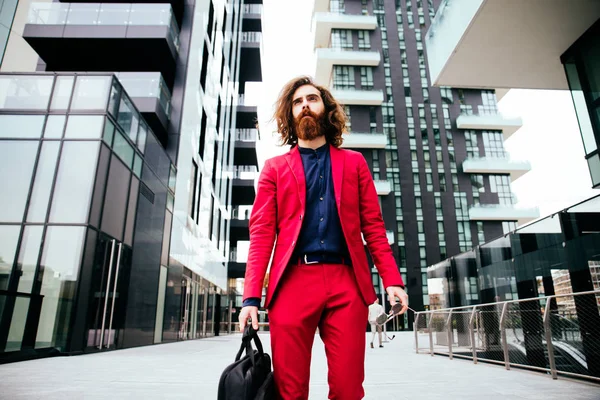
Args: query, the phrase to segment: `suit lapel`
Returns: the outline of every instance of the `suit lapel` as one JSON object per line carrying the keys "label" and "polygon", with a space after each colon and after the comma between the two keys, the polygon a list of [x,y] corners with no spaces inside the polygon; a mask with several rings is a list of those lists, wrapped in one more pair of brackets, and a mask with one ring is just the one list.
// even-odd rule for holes
{"label": "suit lapel", "polygon": [[286,160],[296,180],[298,197],[303,210],[305,209],[306,193],[306,185],[305,178],[304,169],[301,157],[297,145],[287,153]]}
{"label": "suit lapel", "polygon": [[339,149],[334,146],[330,145],[330,153],[332,173],[336,203],[339,214],[340,209],[342,194],[342,187],[343,177],[345,158],[345,153]]}

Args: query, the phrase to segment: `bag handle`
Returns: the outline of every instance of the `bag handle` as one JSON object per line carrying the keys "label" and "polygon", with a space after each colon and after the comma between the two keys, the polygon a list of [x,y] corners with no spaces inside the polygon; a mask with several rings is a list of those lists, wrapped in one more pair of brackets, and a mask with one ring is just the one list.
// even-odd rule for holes
{"label": "bag handle", "polygon": [[256,363],[255,356],[251,343],[253,339],[258,352],[258,357],[263,356],[264,352],[262,345],[257,333],[258,331],[254,329],[250,323],[245,327],[242,338],[242,343],[236,357],[235,361],[240,360],[243,352],[246,351],[246,355],[248,355],[253,365]]}

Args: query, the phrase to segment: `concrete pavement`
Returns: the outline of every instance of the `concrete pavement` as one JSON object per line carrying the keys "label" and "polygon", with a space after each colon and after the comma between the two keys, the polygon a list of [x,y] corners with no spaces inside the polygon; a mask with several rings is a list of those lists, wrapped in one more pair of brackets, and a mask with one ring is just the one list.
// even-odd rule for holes
{"label": "concrete pavement", "polygon": [[[232,362],[239,347],[240,334],[177,343],[149,346],[82,356],[52,358],[0,365],[0,399],[47,399],[51,400],[92,399],[216,399],[218,380],[223,369]],[[365,381],[366,399],[404,399],[447,400],[452,399],[473,400],[477,399],[494,400],[520,399],[561,400],[600,400],[600,386],[563,379],[554,381],[545,374],[516,370],[507,371],[501,366],[482,364],[474,365],[471,361],[419,354],[414,353],[414,336],[408,332],[398,334],[392,342],[384,343],[384,348],[366,349],[366,377]],[[328,390],[326,360],[322,341],[316,336],[311,371],[311,399],[326,399]],[[260,334],[266,351],[270,351],[268,334]]]}

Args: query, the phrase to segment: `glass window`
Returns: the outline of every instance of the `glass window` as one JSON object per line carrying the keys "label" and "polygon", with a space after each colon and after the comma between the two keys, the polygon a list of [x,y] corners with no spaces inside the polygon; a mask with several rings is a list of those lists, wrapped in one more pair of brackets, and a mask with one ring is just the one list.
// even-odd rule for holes
{"label": "glass window", "polygon": [[64,130],[66,119],[66,115],[49,115],[47,121],[44,133],[44,138],[62,138]]}
{"label": "glass window", "polygon": [[70,99],[74,82],[74,76],[61,76],[57,77],[53,95],[50,110],[64,110],[68,109]]}
{"label": "glass window", "polygon": [[103,140],[111,147],[112,147],[113,139],[114,137],[115,127],[111,120],[107,118],[106,119],[106,120],[104,128]]}
{"label": "glass window", "polygon": [[[48,226],[41,263],[44,269],[40,272],[42,276],[41,294],[44,298],[40,315],[35,348],[52,347],[63,349],[66,344],[71,318],[72,307],[75,303],[75,297],[79,269],[86,227]],[[90,147],[92,143],[82,143]]]}
{"label": "glass window", "polygon": [[122,96],[117,119],[117,123],[130,138],[135,144],[137,135],[140,118],[131,101],[128,97]]}
{"label": "glass window", "polygon": [[35,272],[38,261],[38,257],[40,250],[41,242],[43,231],[43,226],[35,226],[31,225],[25,227],[18,258],[18,264],[21,270],[18,283],[18,292],[26,293],[30,293],[34,282]]}
{"label": "glass window", "polygon": [[100,115],[89,116],[87,115],[70,115],[68,119],[67,126],[65,134],[65,138],[90,139],[98,139],[102,137],[103,125],[105,117]]}
{"label": "glass window", "polygon": [[355,83],[354,68],[351,66],[333,66],[333,89],[355,89]]}
{"label": "glass window", "polygon": [[364,50],[369,50],[371,46],[370,45],[370,40],[369,31],[364,30],[360,30],[356,33],[358,33],[358,45],[359,49]]}
{"label": "glass window", "polygon": [[105,205],[102,217],[101,229],[121,242],[124,229],[131,174],[127,168],[118,158],[112,156],[105,194]]}
{"label": "glass window", "polygon": [[46,141],[42,143],[42,148],[37,168],[34,185],[31,196],[27,218],[27,222],[45,222],[49,202],[49,198],[55,173],[57,159],[60,146],[60,142],[56,141]]}
{"label": "glass window", "polygon": [[37,156],[39,141],[2,141],[0,147],[0,182],[2,182],[2,190],[4,195],[0,196],[0,222],[22,222],[32,177],[35,160]]}
{"label": "glass window", "polygon": [[331,29],[331,47],[335,49],[347,49],[351,50],[353,47],[352,32],[351,30]]}
{"label": "glass window", "polygon": [[597,149],[597,144],[594,136],[594,132],[588,111],[584,93],[582,89],[575,64],[570,63],[565,65],[565,69],[571,92],[572,99],[578,120],[580,130],[586,154],[589,154]]}
{"label": "glass window", "polygon": [[[2,276],[8,273],[12,270],[19,236],[21,227],[18,225],[0,225],[0,271],[2,271]],[[8,280],[3,276],[0,280],[0,290],[7,290]]]}
{"label": "glass window", "polygon": [[175,192],[176,178],[176,172],[175,167],[171,164],[170,168],[169,181],[169,189],[174,192]]}
{"label": "glass window", "polygon": [[42,76],[6,75],[0,77],[0,109],[31,110],[47,110],[51,93],[54,76]]}
{"label": "glass window", "polygon": [[88,219],[88,213],[94,180],[99,148],[99,142],[64,142],[59,169],[57,176],[49,221],[64,223],[86,223]]}
{"label": "glass window", "polygon": [[142,158],[136,153],[134,159],[133,171],[135,175],[139,178],[141,177],[141,175],[143,164]]}
{"label": "glass window", "polygon": [[111,80],[111,76],[78,76],[75,87],[72,104],[71,105],[71,110],[99,110],[103,111],[106,109],[108,100]]}
{"label": "glass window", "polygon": [[115,135],[113,148],[115,152],[126,164],[130,169],[132,166],[134,153],[134,149],[121,133],[119,130],[115,130]]}
{"label": "glass window", "polygon": [[144,154],[145,150],[146,139],[148,134],[149,129],[144,120],[141,120],[140,123],[139,131],[136,144],[141,153]]}
{"label": "glass window", "polygon": [[120,97],[122,91],[121,87],[116,80],[113,80],[112,85],[109,101],[108,110],[111,115],[115,118],[117,117]]}
{"label": "glass window", "polygon": [[42,133],[45,115],[0,115],[0,138],[40,138]]}

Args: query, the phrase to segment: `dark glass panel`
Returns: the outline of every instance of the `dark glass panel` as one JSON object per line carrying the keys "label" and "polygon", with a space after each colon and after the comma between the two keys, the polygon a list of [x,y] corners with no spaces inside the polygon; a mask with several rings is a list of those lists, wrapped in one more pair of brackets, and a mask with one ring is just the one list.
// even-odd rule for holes
{"label": "dark glass panel", "polygon": [[12,268],[17,248],[17,244],[21,228],[17,225],[0,225],[0,290],[7,290],[9,278]]}
{"label": "dark glass panel", "polygon": [[122,241],[125,222],[126,211],[130,180],[130,173],[128,169],[119,159],[112,157],[106,188],[104,206],[102,217],[101,230],[107,233],[118,240]]}

